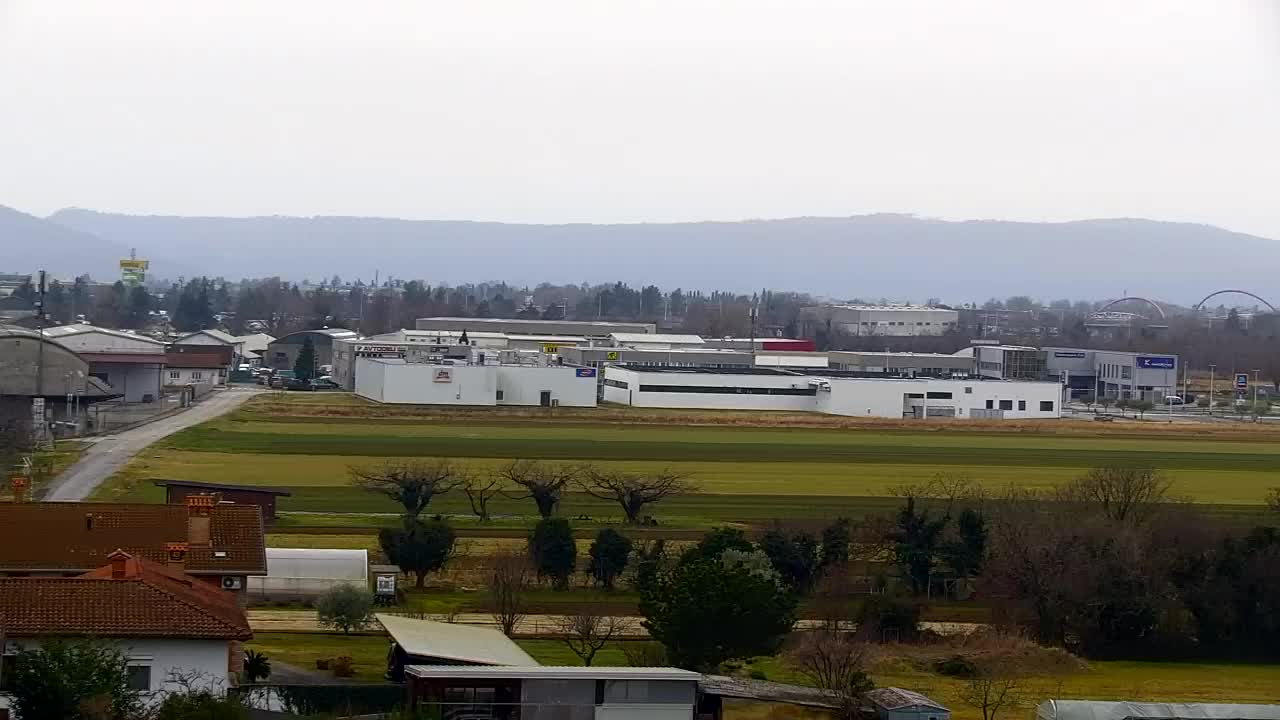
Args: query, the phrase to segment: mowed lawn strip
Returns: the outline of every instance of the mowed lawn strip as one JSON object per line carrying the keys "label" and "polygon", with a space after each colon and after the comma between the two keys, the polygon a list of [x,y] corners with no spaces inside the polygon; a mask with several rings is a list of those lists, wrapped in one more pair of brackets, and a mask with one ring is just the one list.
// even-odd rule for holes
{"label": "mowed lawn strip", "polygon": [[[897,434],[795,430],[790,432],[740,430],[742,437],[726,443],[721,429],[683,428],[674,436],[632,434],[609,429],[578,428],[575,437],[539,434],[532,428],[521,433],[486,434],[481,427],[470,433],[439,435],[380,433],[290,433],[230,430],[217,426],[198,426],[169,437],[160,448],[205,452],[393,457],[526,458],[567,461],[658,460],[670,463],[699,462],[814,463],[977,466],[994,467],[1089,467],[1112,464],[1147,465],[1182,469],[1280,471],[1280,454],[1273,443],[1213,443],[1173,440],[1082,442],[1078,439],[1063,439],[1061,446],[1037,437],[1019,443],[1007,437],[976,436],[937,442],[934,435]],[[829,441],[816,442],[815,433]]]}
{"label": "mowed lawn strip", "polygon": [[[696,492],[715,497],[713,503],[738,504],[740,496],[779,497],[791,505],[829,507],[827,498],[887,496],[902,485],[924,483],[940,474],[964,474],[996,493],[1009,485],[1040,490],[1079,476],[1086,467],[1001,466],[808,462],[782,463],[738,462],[671,462],[659,457],[646,461],[593,461],[606,468],[637,472],[673,469],[686,474]],[[94,498],[160,501],[164,493],[150,487],[150,478],[168,478],[290,488],[298,497],[282,499],[281,509],[314,511],[389,512],[395,510],[376,498],[356,491],[348,485],[351,466],[370,466],[414,458],[323,455],[284,455],[147,449],[100,489]],[[1186,468],[1162,463],[1155,464],[1174,482],[1173,494],[1201,504],[1262,505],[1268,489],[1277,485],[1277,474],[1271,471]],[[497,458],[470,458],[465,461],[481,472],[510,461]],[[329,488],[303,494],[299,488]],[[754,506],[757,500],[741,501]]]}

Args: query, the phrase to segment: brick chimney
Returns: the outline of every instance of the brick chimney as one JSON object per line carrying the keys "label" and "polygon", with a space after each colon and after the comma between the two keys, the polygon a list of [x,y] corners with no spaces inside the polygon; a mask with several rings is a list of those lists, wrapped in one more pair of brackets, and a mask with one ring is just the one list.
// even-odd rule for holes
{"label": "brick chimney", "polygon": [[13,502],[18,503],[26,502],[27,496],[28,480],[26,476],[20,473],[16,473],[11,476],[10,482]]}
{"label": "brick chimney", "polygon": [[121,549],[117,549],[111,553],[108,557],[110,564],[112,579],[125,579],[128,575],[127,563],[132,557]]}
{"label": "brick chimney", "polygon": [[213,508],[216,503],[216,498],[211,495],[188,495],[186,499],[188,514],[188,542],[191,547],[206,547],[210,545],[210,534],[211,516]]}
{"label": "brick chimney", "polygon": [[185,559],[189,550],[189,542],[170,542],[166,543],[167,565],[181,570],[185,565]]}

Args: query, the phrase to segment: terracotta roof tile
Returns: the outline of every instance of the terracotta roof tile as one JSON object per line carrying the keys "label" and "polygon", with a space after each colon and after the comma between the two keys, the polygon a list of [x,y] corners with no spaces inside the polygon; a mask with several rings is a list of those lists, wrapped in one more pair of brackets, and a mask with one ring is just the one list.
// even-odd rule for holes
{"label": "terracotta roof tile", "polygon": [[[154,504],[69,503],[0,503],[0,571],[62,570],[83,572],[104,565],[110,552],[120,548],[132,555],[158,562],[166,561],[165,543],[188,540],[188,519],[186,506]],[[186,572],[195,575],[243,574],[266,575],[265,545],[260,509],[252,505],[220,504],[214,507],[210,524],[210,545],[192,546],[187,556]]]}
{"label": "terracotta roof tile", "polygon": [[166,637],[170,638],[244,640],[253,637],[247,619],[231,594],[147,562],[122,554],[126,567],[122,577],[114,577],[111,564],[76,578],[0,578],[0,622],[9,638],[49,635],[111,637]]}

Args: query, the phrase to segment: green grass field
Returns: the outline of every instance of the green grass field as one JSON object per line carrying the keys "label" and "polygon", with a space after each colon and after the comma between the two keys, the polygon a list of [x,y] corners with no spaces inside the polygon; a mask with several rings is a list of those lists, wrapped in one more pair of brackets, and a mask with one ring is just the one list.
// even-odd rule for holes
{"label": "green grass field", "polygon": [[[141,454],[98,492],[98,498],[158,501],[162,494],[147,479],[172,478],[280,487],[293,493],[278,504],[284,513],[349,513],[341,516],[287,515],[282,527],[327,524],[372,528],[389,521],[370,514],[396,512],[392,502],[349,486],[349,468],[426,457],[454,457],[482,471],[517,458],[593,463],[629,472],[671,468],[687,475],[696,492],[664,502],[654,510],[665,527],[697,529],[721,523],[866,515],[892,508],[894,487],[925,482],[941,473],[963,474],[991,489],[1006,487],[1045,488],[1104,464],[1136,464],[1156,466],[1174,482],[1173,493],[1241,523],[1253,522],[1268,489],[1280,478],[1280,442],[1256,430],[1197,432],[1151,425],[1123,426],[1110,433],[1084,424],[997,428],[940,425],[914,431],[895,425],[839,428],[720,426],[705,412],[690,426],[651,424],[648,416],[637,416],[638,425],[620,424],[625,415],[614,408],[600,411],[610,421],[586,425],[579,416],[536,418],[471,410],[459,418],[405,415],[415,409],[364,405],[345,396],[260,398],[231,416],[182,431]],[[561,511],[597,522],[617,521],[616,507],[581,493],[569,493]],[[501,497],[493,501],[494,526],[520,526],[528,520],[532,503]],[[460,517],[470,514],[466,499],[457,493],[437,498],[431,510]],[[393,412],[391,417],[358,415],[369,410]],[[740,422],[742,414],[725,414],[726,422]]]}

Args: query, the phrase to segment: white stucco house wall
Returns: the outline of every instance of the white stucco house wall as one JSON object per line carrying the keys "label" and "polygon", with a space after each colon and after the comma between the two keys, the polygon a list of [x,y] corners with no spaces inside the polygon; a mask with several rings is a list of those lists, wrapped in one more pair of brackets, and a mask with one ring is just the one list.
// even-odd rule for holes
{"label": "white stucco house wall", "polygon": [[180,572],[188,543],[170,543],[170,567],[164,567],[117,550],[108,557],[109,565],[76,577],[0,577],[0,614],[5,620],[4,654],[7,662],[21,652],[35,650],[51,638],[96,638],[115,645],[129,661],[131,686],[152,703],[172,691],[196,688],[224,695],[242,664],[242,642],[253,637],[246,618],[234,595]]}

